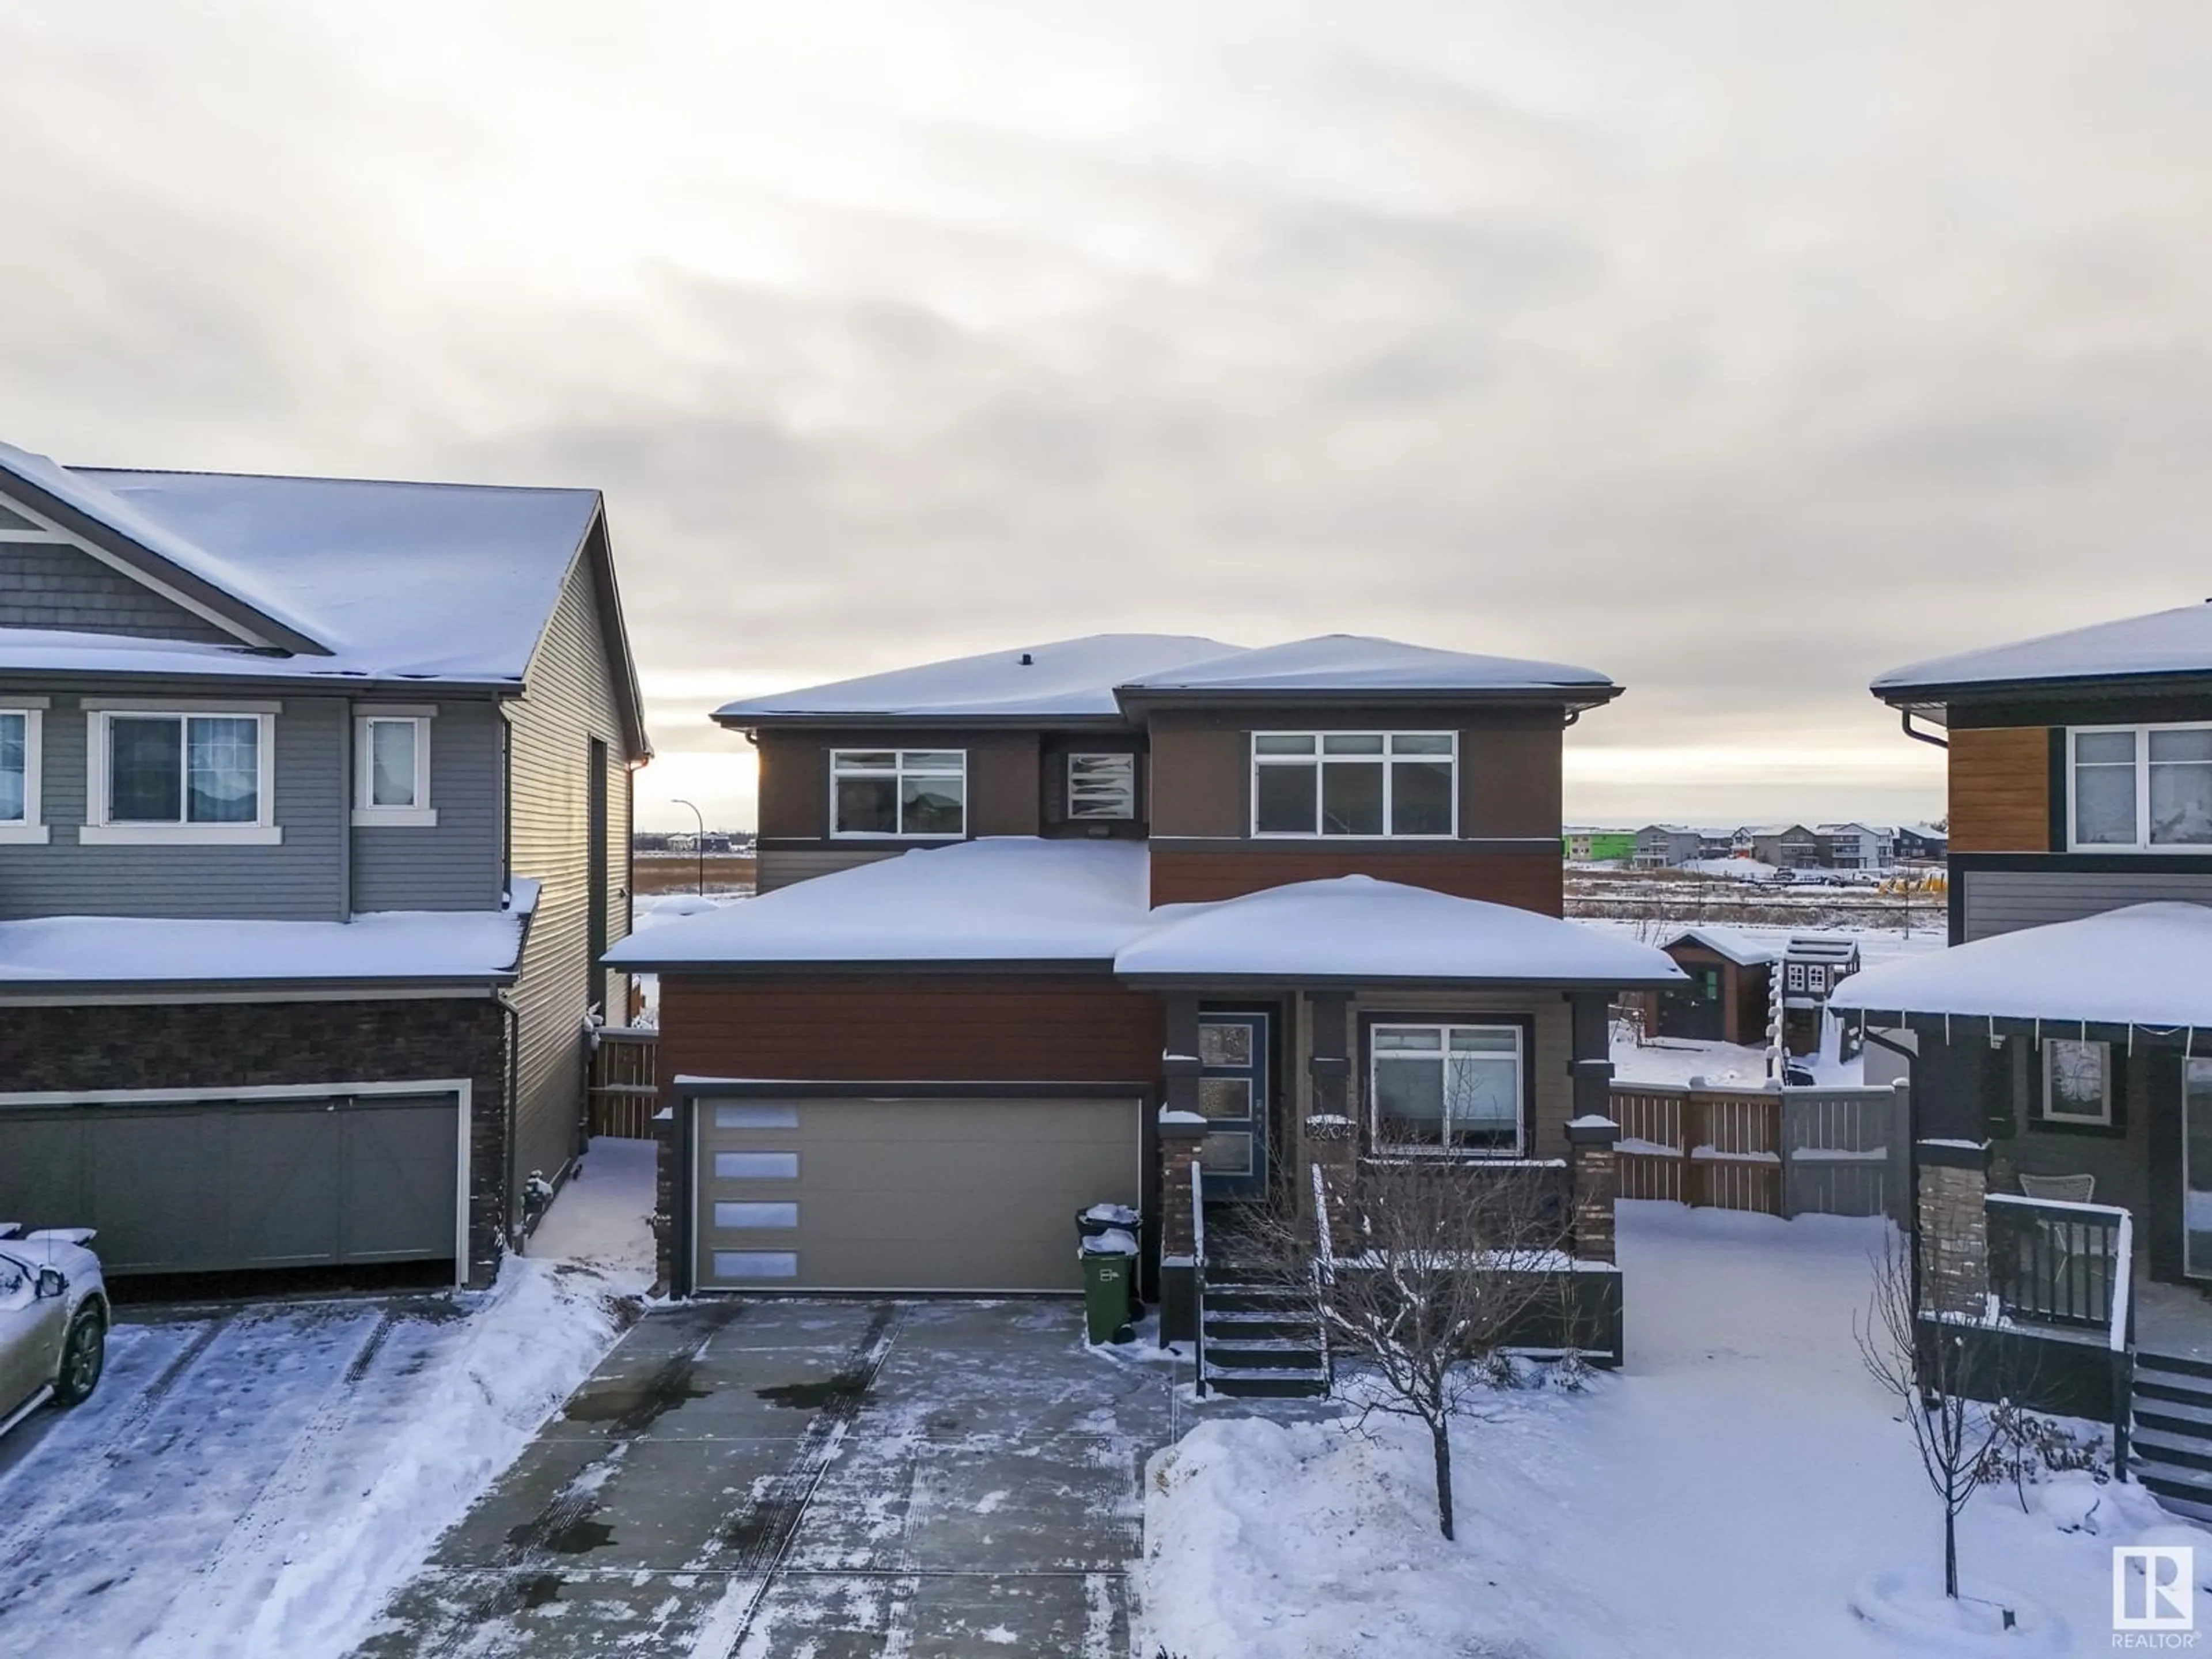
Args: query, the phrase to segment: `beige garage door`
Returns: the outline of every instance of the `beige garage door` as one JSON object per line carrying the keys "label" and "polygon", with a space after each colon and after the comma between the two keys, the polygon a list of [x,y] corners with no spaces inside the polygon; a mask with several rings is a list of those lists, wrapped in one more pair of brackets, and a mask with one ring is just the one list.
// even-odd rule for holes
{"label": "beige garage door", "polygon": [[702,1289],[790,1290],[1073,1291],[1079,1289],[1073,1212],[1092,1201],[1138,1202],[1139,1109],[1137,1099],[1036,1098],[696,1100],[696,1285]]}

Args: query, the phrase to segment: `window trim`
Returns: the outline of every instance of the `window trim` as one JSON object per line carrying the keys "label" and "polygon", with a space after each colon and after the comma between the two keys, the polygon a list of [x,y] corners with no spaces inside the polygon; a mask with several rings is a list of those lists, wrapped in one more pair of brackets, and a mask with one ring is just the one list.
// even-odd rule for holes
{"label": "window trim", "polygon": [[[969,792],[969,752],[966,748],[893,744],[873,746],[832,746],[828,752],[827,839],[844,841],[871,842],[950,842],[969,839],[970,820]],[[861,777],[890,777],[901,786],[908,775],[906,757],[922,754],[957,754],[961,757],[961,828],[956,831],[908,832],[902,828],[893,830],[843,830],[837,826],[837,786],[841,775],[838,763],[840,756],[884,752],[893,755],[893,765],[888,773],[878,769],[859,769],[845,775]],[[916,770],[917,777],[947,777],[952,775],[942,770]],[[903,823],[902,791],[897,808],[902,826]]]}
{"label": "window trim", "polygon": [[[434,827],[438,821],[436,808],[429,805],[433,709],[362,708],[356,709],[354,726],[354,796],[350,822],[356,827]],[[377,723],[408,723],[415,726],[414,804],[404,807],[382,806],[373,804],[373,756],[370,729]]]}
{"label": "window trim", "polygon": [[[2064,818],[2066,849],[2069,853],[2164,855],[2212,855],[2212,842],[2155,843],[2150,841],[2150,772],[2149,737],[2154,732],[2212,730],[2212,721],[2168,721],[2066,726]],[[2136,841],[2132,843],[2086,842],[2079,838],[2077,739],[2081,735],[2128,733],[2136,739],[2134,761]]]}
{"label": "window trim", "polygon": [[[1444,842],[1460,839],[1461,814],[1461,734],[1457,730],[1390,729],[1309,729],[1300,730],[1252,730],[1248,735],[1248,824],[1252,839],[1346,842],[1377,840]],[[1450,828],[1442,832],[1401,833],[1395,830],[1394,767],[1389,742],[1399,737],[1443,738],[1449,741]],[[1383,830],[1374,835],[1331,835],[1322,828],[1322,800],[1320,773],[1323,762],[1333,759],[1339,763],[1374,763],[1382,770]],[[1259,825],[1259,775],[1261,766],[1284,767],[1310,764],[1316,770],[1316,805],[1312,830],[1262,830]],[[1381,738],[1385,750],[1376,756],[1324,756],[1323,739],[1345,737]],[[1316,746],[1310,755],[1261,755],[1259,747],[1261,738],[1311,738]]]}
{"label": "window trim", "polygon": [[[80,844],[128,846],[196,845],[277,845],[283,834],[274,820],[275,720],[282,704],[159,699],[125,701],[86,699],[84,705],[88,716],[86,821],[77,832]],[[110,724],[114,718],[173,718],[183,721],[194,715],[255,719],[259,726],[257,739],[257,817],[253,822],[233,823],[116,822],[110,817]]]}
{"label": "window trim", "polygon": [[[1483,1012],[1456,1014],[1431,1011],[1362,1013],[1359,1020],[1364,1109],[1370,1151],[1374,1156],[1394,1158],[1431,1158],[1456,1161],[1497,1162],[1527,1158],[1534,1142],[1534,1092],[1531,1063],[1535,1024],[1529,1016]],[[1516,1090],[1518,1103],[1513,1144],[1509,1147],[1435,1146],[1386,1139],[1381,1133],[1378,1093],[1375,1081],[1376,1051],[1374,1037],[1377,1028],[1430,1028],[1444,1033],[1443,1054],[1449,1054],[1449,1033],[1454,1030],[1511,1030],[1515,1036]]]}
{"label": "window trim", "polygon": [[43,820],[42,779],[43,775],[43,718],[49,699],[12,696],[0,705],[0,714],[21,715],[25,720],[24,809],[21,819],[0,821],[0,844],[50,844],[52,830]]}
{"label": "window trim", "polygon": [[2038,1059],[2039,1086],[2033,1122],[2039,1127],[2109,1132],[2122,1127],[2114,1113],[2114,1059],[2111,1042],[2094,1044],[2103,1051],[2101,1114],[2095,1115],[2052,1110],[2051,1066],[2057,1042],[2074,1039],[2046,1038],[2039,1044]]}

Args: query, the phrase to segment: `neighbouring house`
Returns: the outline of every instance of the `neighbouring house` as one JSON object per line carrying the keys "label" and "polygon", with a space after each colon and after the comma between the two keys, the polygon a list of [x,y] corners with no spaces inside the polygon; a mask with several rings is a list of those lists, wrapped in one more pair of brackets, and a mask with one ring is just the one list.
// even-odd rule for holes
{"label": "neighbouring house", "polygon": [[1639,870],[1679,867],[1701,857],[1704,839],[1698,830],[1679,825],[1655,824],[1644,827],[1637,832],[1633,863]]}
{"label": "neighbouring house", "polygon": [[1739,855],[1733,832],[1724,830],[1705,828],[1698,830],[1699,844],[1697,856],[1701,860],[1723,860]]}
{"label": "neighbouring house", "polygon": [[1657,950],[1562,920],[1561,747],[1565,726],[1620,693],[1601,673],[1340,635],[1248,651],[1200,637],[1108,635],[929,665],[730,705],[715,716],[759,750],[761,898],[641,933],[611,953],[616,967],[660,975],[665,1273],[678,1291],[800,1290],[1066,1291],[1077,1286],[1073,1212],[1101,1200],[1142,1210],[1146,1280],[1163,1295],[1163,1337],[1191,1335],[1243,1207],[1277,1195],[1298,1204],[1368,1157],[1430,1159],[1443,1179],[1549,1171],[1574,1286],[1606,1331],[1581,1346],[1618,1354],[1607,1011],[1614,995],[1680,979]]}
{"label": "neighbouring house", "polygon": [[1901,864],[1942,863],[1948,851],[1948,836],[1945,830],[1923,824],[1899,827],[1893,833],[1895,860]]}
{"label": "neighbouring house", "polygon": [[111,1277],[331,1268],[484,1283],[580,1152],[586,1017],[624,1006],[627,981],[598,959],[628,932],[631,771],[649,756],[598,491],[76,468],[0,446],[0,1213],[26,1224],[93,1225]]}
{"label": "neighbouring house", "polygon": [[1727,927],[1700,926],[1682,929],[1659,947],[1685,973],[1686,982],[1657,992],[1638,993],[1651,1031],[1659,1036],[1756,1046],[1765,1043],[1769,1014],[1770,973],[1778,954],[1776,948]]}
{"label": "neighbouring house", "polygon": [[1821,866],[1826,849],[1820,835],[1802,824],[1747,826],[1737,831],[1735,840],[1741,846],[1747,848],[1750,858],[1780,869],[1809,869]]}
{"label": "neighbouring house", "polygon": [[1631,862],[1636,854],[1637,836],[1635,831],[1575,828],[1565,830],[1564,839],[1567,860],[1574,863]]}
{"label": "neighbouring house", "polygon": [[1826,1010],[1837,987],[1861,969],[1861,954],[1856,940],[1847,935],[1808,934],[1790,936],[1782,953],[1784,1048],[1793,1056],[1818,1053]]}
{"label": "neighbouring house", "polygon": [[1821,861],[1826,867],[1845,870],[1878,871],[1887,868],[1895,860],[1894,838],[1892,832],[1853,823],[1821,824],[1815,830],[1820,842]]}
{"label": "neighbouring house", "polygon": [[2185,1502],[2212,1502],[2212,1401],[2201,1357],[2212,1350],[2212,605],[2192,605],[1917,665],[1881,677],[1874,692],[1900,712],[1907,733],[1948,745],[1950,950],[1869,969],[1831,998],[1869,1030],[1869,1070],[1911,1075],[1922,1235],[1937,1311],[1972,1319],[1993,1304],[2002,1314],[1988,1340],[2034,1374],[2014,1389],[2046,1406],[2130,1425],[2147,1483]]}

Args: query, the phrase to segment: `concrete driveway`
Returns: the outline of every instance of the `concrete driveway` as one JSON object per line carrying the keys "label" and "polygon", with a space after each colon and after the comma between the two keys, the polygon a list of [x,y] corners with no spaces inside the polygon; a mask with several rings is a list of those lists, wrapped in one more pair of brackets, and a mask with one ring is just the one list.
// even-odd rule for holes
{"label": "concrete driveway", "polygon": [[625,1652],[846,1659],[982,1654],[1122,1656],[1127,1652],[1127,1572],[1140,1550],[1141,1467],[1176,1431],[1168,1366],[1085,1354],[1079,1345],[1080,1310],[1066,1303],[763,1302],[708,1302],[642,1321],[396,1597],[363,1655],[372,1658]]}

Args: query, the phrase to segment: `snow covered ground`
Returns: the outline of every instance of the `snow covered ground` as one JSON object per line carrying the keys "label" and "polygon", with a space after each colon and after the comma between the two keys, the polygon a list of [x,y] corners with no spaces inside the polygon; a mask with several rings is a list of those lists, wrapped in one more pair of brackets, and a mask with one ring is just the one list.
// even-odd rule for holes
{"label": "snow covered ground", "polygon": [[310,1659],[349,1651],[383,1600],[596,1364],[627,1322],[650,1277],[651,1143],[600,1140],[547,1216],[526,1257],[510,1258],[489,1291],[238,1304],[126,1317],[111,1334],[110,1371],[92,1401],[71,1413],[43,1412],[0,1444],[0,1653]]}
{"label": "snow covered ground", "polygon": [[[1982,1647],[1959,1632],[1878,1631],[1853,1612],[1853,1598],[1875,1575],[1901,1570],[1916,1584],[1941,1584],[1941,1516],[1893,1402],[1864,1375],[1851,1335],[1886,1224],[1816,1217],[1796,1221],[1632,1201],[1621,1206],[1621,1255],[1627,1275],[1629,1366],[1575,1395],[1548,1388],[1485,1394],[1456,1431],[1459,1541],[1437,1536],[1425,1436],[1378,1419],[1365,1437],[1319,1424],[1217,1419],[1196,1429],[1148,1467],[1144,1644],[1187,1659],[1396,1659],[1497,1653],[1521,1659],[1894,1659],[1895,1655],[2068,1654],[2106,1650],[2112,1632],[2111,1547],[2175,1523],[2134,1487],[2097,1486],[2078,1474],[2031,1490],[2026,1514],[2008,1486],[1979,1492],[1962,1522],[1962,1569],[2042,1613],[2043,1628]],[[2212,1565],[2212,1535],[2187,1532],[2199,1545],[2199,1571]]]}

